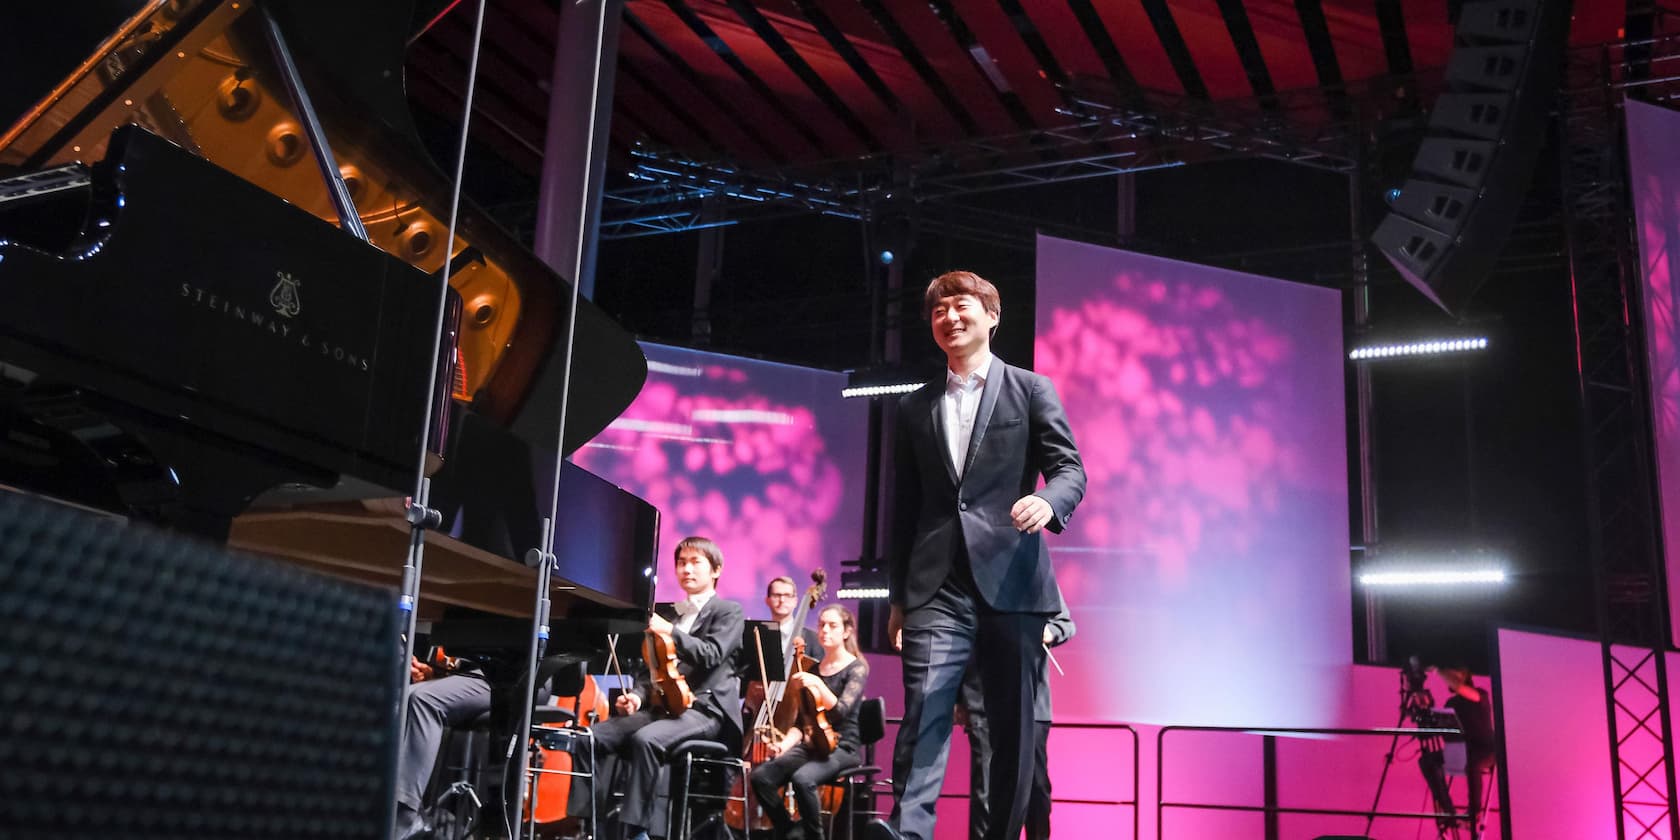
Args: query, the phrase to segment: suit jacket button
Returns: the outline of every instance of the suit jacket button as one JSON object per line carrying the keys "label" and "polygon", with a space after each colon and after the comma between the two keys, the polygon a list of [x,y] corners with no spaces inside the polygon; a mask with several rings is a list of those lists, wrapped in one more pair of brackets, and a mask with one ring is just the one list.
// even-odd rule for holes
{"label": "suit jacket button", "polygon": [[968,503],[965,501],[959,503],[959,510],[964,511],[968,510]]}

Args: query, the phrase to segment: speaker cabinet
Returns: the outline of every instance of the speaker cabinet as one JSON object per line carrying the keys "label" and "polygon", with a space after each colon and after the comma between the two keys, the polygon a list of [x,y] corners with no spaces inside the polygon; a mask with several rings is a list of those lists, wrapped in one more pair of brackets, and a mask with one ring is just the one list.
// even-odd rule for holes
{"label": "speaker cabinet", "polygon": [[1434,104],[1427,130],[1399,196],[1371,239],[1409,283],[1450,314],[1460,314],[1491,271],[1515,221],[1528,188],[1558,88],[1568,23],[1567,4],[1559,0],[1467,0],[1462,7],[1447,72],[1448,88]]}

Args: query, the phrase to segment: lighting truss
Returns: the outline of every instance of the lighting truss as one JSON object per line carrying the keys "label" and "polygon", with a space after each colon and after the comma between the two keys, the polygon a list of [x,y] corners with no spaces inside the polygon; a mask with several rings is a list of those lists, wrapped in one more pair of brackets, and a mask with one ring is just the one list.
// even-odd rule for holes
{"label": "lighting truss", "polygon": [[728,225],[750,219],[817,213],[857,219],[885,200],[932,202],[979,193],[1134,173],[1223,158],[1264,157],[1345,173],[1355,167],[1356,124],[1328,119],[1327,93],[1315,89],[1292,95],[1284,109],[1262,107],[1258,100],[1209,103],[1151,92],[1141,97],[1103,89],[1101,84],[1082,79],[1070,93],[1065,125],[995,136],[930,144],[916,150],[799,167],[740,167],[725,163],[699,161],[640,145],[634,151],[629,177],[635,182],[604,193],[602,239],[620,239]]}
{"label": "lighting truss", "polygon": [[1627,315],[1638,310],[1638,255],[1630,235],[1632,206],[1627,193],[1621,101],[1630,90],[1657,101],[1671,99],[1676,89],[1680,35],[1573,49],[1567,59],[1561,141],[1565,215],[1575,319],[1587,471],[1589,542],[1594,567],[1610,745],[1610,771],[1618,817],[1616,838],[1680,837],[1667,658],[1669,625],[1661,581],[1660,531],[1655,516],[1650,396],[1639,333],[1643,319]]}

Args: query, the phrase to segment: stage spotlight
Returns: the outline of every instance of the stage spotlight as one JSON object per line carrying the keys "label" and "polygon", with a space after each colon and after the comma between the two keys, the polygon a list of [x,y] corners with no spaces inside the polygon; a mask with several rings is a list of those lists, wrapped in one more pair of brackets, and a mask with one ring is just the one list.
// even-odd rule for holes
{"label": "stage spotlight", "polygon": [[[841,599],[864,600],[884,600],[890,596],[885,570],[876,568],[862,568],[842,572],[841,585],[835,596]],[[861,561],[848,561],[847,565],[851,565]]]}
{"label": "stage spotlight", "polygon": [[1357,577],[1362,586],[1372,587],[1445,586],[1503,584],[1507,582],[1506,572],[1499,568],[1475,569],[1404,569],[1363,573]]}
{"label": "stage spotlight", "polygon": [[842,398],[877,397],[908,393],[918,389],[931,380],[944,365],[928,363],[909,365],[885,365],[856,369],[848,372],[847,386],[842,389]]}
{"label": "stage spotlight", "polygon": [[860,588],[843,588],[837,591],[836,597],[841,599],[872,600],[887,599],[891,593],[884,587],[862,587]]}
{"label": "stage spotlight", "polygon": [[1354,349],[1349,354],[1349,359],[1355,361],[1367,361],[1400,357],[1433,356],[1486,350],[1490,341],[1485,337],[1465,338],[1436,339],[1400,344],[1373,345]]}
{"label": "stage spotlight", "polygon": [[878,255],[878,259],[881,265],[888,266],[892,264],[895,258],[895,253],[891,250],[882,250]]}
{"label": "stage spotlight", "polygon": [[842,398],[875,397],[907,393],[917,390],[922,387],[924,383],[903,383],[877,386],[847,387],[842,390]]}

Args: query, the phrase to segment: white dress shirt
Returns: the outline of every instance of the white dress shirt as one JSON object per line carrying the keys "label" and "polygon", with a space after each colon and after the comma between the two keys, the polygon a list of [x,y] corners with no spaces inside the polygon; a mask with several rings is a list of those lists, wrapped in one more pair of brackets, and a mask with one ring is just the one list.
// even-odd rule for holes
{"label": "white dress shirt", "polygon": [[690,633],[700,611],[715,595],[715,590],[697,595],[690,595],[682,601],[675,602],[674,606],[679,618],[673,623],[675,628],[685,633]]}
{"label": "white dress shirt", "polygon": [[967,454],[984,388],[995,357],[988,353],[975,371],[966,378],[960,377],[948,368],[945,394],[942,398],[942,410],[950,456],[959,481],[963,474]]}

